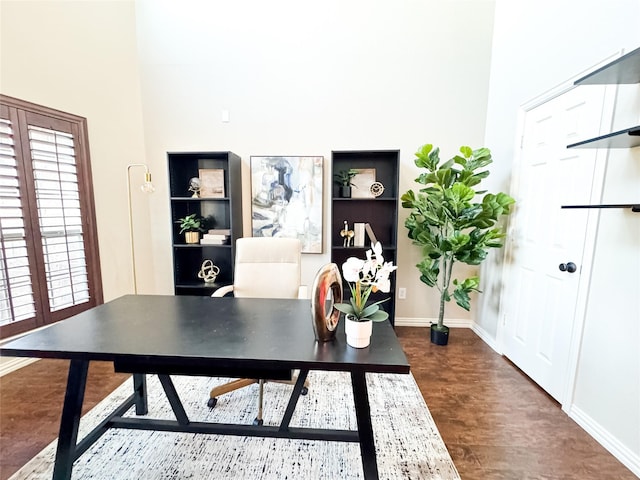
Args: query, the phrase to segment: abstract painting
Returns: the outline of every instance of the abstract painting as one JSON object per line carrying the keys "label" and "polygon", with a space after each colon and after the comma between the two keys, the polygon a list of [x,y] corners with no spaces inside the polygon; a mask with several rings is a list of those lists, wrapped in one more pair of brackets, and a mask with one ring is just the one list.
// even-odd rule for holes
{"label": "abstract painting", "polygon": [[303,253],[322,253],[323,217],[322,213],[323,193],[323,156],[251,156],[251,171],[252,237],[276,237],[297,238],[301,240]]}

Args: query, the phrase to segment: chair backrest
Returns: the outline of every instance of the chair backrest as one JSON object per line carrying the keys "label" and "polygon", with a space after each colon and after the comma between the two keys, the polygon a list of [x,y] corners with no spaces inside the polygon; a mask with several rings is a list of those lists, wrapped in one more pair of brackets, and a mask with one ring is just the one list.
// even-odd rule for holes
{"label": "chair backrest", "polygon": [[301,243],[298,239],[274,237],[248,237],[237,239],[236,244],[235,270],[234,277],[234,296],[249,298],[298,298],[301,273]]}

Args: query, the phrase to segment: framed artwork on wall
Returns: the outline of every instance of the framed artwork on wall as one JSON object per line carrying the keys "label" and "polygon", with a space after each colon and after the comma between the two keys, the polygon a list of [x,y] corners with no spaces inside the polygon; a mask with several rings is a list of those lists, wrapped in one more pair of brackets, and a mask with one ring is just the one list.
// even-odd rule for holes
{"label": "framed artwork on wall", "polygon": [[302,241],[302,253],[322,253],[323,217],[322,213],[323,193],[323,156],[251,156],[251,194],[252,216],[252,237],[277,237],[298,238]]}

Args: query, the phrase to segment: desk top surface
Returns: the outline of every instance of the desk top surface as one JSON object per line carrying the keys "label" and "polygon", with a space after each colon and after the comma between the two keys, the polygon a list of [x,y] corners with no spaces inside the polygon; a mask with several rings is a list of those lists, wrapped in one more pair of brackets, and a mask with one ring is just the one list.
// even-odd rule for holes
{"label": "desk top surface", "polygon": [[219,298],[192,296],[126,295],[65,320],[0,345],[1,355],[27,357],[117,361],[166,362],[188,366],[241,368],[257,363],[266,368],[303,368],[322,370],[409,373],[409,364],[392,327],[388,321],[373,324],[373,333],[370,347],[358,349],[346,345],[343,318],[339,324],[335,339],[329,342],[316,342],[313,330],[309,300]]}

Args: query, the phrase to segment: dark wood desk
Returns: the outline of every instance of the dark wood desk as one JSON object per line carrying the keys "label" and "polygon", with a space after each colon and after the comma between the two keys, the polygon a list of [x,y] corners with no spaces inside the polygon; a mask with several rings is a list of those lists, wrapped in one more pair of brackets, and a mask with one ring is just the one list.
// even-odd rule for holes
{"label": "dark wood desk", "polygon": [[[409,374],[409,364],[389,322],[375,323],[370,347],[358,350],[346,345],[342,320],[335,339],[327,343],[316,343],[311,322],[310,302],[306,300],[241,299],[180,296],[128,295],[7,343],[0,346],[0,354],[8,356],[71,359],[53,476],[55,480],[70,479],[74,461],[110,428],[123,428],[250,436],[356,442],[360,445],[365,479],[378,479],[378,473],[365,372]],[[169,374],[271,378],[286,377],[292,369],[299,369],[300,373],[282,420],[279,426],[261,426],[192,422],[188,419]],[[289,427],[289,423],[309,370],[346,371],[351,375],[358,430],[336,430]],[[82,440],[77,443],[78,429],[89,363],[93,360],[112,361],[116,370],[134,373],[134,394]],[[177,421],[142,418],[147,412],[146,374],[158,374]],[[122,417],[134,404],[137,417]],[[203,408],[207,408],[207,394],[203,391]],[[320,388],[314,393],[312,388],[310,394],[322,395]]]}

